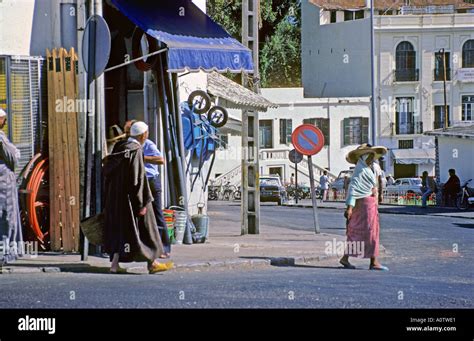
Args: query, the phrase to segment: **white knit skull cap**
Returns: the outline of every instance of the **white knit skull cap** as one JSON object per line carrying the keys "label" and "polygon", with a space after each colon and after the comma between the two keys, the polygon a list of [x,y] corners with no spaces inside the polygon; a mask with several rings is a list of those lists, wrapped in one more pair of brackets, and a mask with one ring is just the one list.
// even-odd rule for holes
{"label": "white knit skull cap", "polygon": [[7,114],[4,110],[0,108],[0,117],[6,117],[7,115]]}
{"label": "white knit skull cap", "polygon": [[132,126],[131,125],[130,136],[138,136],[143,134],[148,131],[148,125],[143,122],[139,121],[137,122],[135,122]]}

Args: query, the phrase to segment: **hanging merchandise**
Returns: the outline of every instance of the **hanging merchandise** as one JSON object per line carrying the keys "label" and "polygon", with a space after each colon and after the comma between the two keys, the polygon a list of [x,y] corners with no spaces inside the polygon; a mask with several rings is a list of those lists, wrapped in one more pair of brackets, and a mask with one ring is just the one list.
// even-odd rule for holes
{"label": "hanging merchandise", "polygon": [[[198,171],[192,181],[191,192],[193,191],[195,183],[200,176],[202,177],[202,170],[204,163],[208,161],[213,157],[214,162],[215,153],[218,139],[217,133],[217,129],[213,127],[206,117],[196,113],[188,106],[188,103],[183,103],[181,107],[182,114],[183,134],[185,149],[191,153],[189,162],[187,168],[187,173],[189,171],[193,160],[198,160]],[[204,182],[203,189],[205,190],[207,183]]]}

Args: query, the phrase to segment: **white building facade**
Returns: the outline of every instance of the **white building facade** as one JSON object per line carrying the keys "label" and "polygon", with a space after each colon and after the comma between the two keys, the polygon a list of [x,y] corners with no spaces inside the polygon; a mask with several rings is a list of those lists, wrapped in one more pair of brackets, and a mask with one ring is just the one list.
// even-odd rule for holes
{"label": "white building facade", "polygon": [[[324,170],[328,170],[331,178],[334,179],[340,171],[349,169],[352,165],[345,160],[346,154],[360,144],[368,142],[370,107],[369,98],[303,98],[303,88],[262,88],[262,96],[272,103],[277,104],[278,108],[269,108],[267,112],[259,113],[260,175],[279,174],[283,182],[288,183],[292,174],[296,174],[295,165],[289,161],[288,154],[293,148],[291,141],[291,135],[295,128],[304,123],[314,124],[322,130],[325,138],[325,145],[321,151],[313,157],[316,181]],[[216,161],[211,178],[225,178],[234,184],[238,184],[240,159],[240,133],[238,129],[231,130],[221,130],[221,138],[226,141],[226,145],[221,147],[218,152]],[[306,156],[298,166],[298,182],[309,184],[309,175]],[[239,116],[238,112],[230,111],[232,116]]]}
{"label": "white building facade", "polygon": [[[435,146],[433,136],[424,136],[422,132],[445,127],[445,86],[449,126],[472,123],[474,118],[474,13],[470,13],[472,5],[458,1],[442,6],[423,6],[423,1],[418,1],[418,7],[396,7],[384,6],[382,2],[376,2],[376,15],[374,19],[375,41],[376,113],[376,143],[391,149],[384,166],[387,173],[392,173],[396,178],[420,175],[425,170],[434,176]],[[327,5],[322,1],[312,0],[303,4],[303,75],[307,69],[310,73],[303,81],[306,96],[318,96],[325,88],[332,97],[353,95],[356,88],[370,96],[370,20],[370,12],[362,1],[357,8],[347,6],[340,0]],[[344,68],[346,75],[329,81],[337,68]],[[359,41],[342,41],[337,38],[359,34]],[[352,70],[356,70],[355,77],[351,78]],[[329,85],[324,88],[325,80]],[[446,73],[446,84],[443,79]],[[352,1],[353,5],[360,2]]]}

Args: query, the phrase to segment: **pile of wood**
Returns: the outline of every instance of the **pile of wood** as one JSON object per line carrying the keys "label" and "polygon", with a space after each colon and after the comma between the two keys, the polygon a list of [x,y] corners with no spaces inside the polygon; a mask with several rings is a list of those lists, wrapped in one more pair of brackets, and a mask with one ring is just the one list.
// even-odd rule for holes
{"label": "pile of wood", "polygon": [[80,203],[79,171],[79,150],[77,108],[78,99],[77,66],[78,57],[73,48],[69,52],[62,48],[47,51],[48,110],[49,175],[50,201],[50,246],[52,251],[78,251],[79,247],[80,219],[79,211]]}

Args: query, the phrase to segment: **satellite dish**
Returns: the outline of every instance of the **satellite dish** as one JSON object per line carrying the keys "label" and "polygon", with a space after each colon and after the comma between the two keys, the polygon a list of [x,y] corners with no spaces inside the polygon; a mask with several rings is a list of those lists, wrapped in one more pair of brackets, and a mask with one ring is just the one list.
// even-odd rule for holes
{"label": "satellite dish", "polygon": [[93,15],[88,19],[83,37],[82,46],[82,56],[84,67],[88,74],[88,82],[89,84],[103,73],[108,63],[111,49],[111,37],[109,28],[103,17],[98,15]]}

